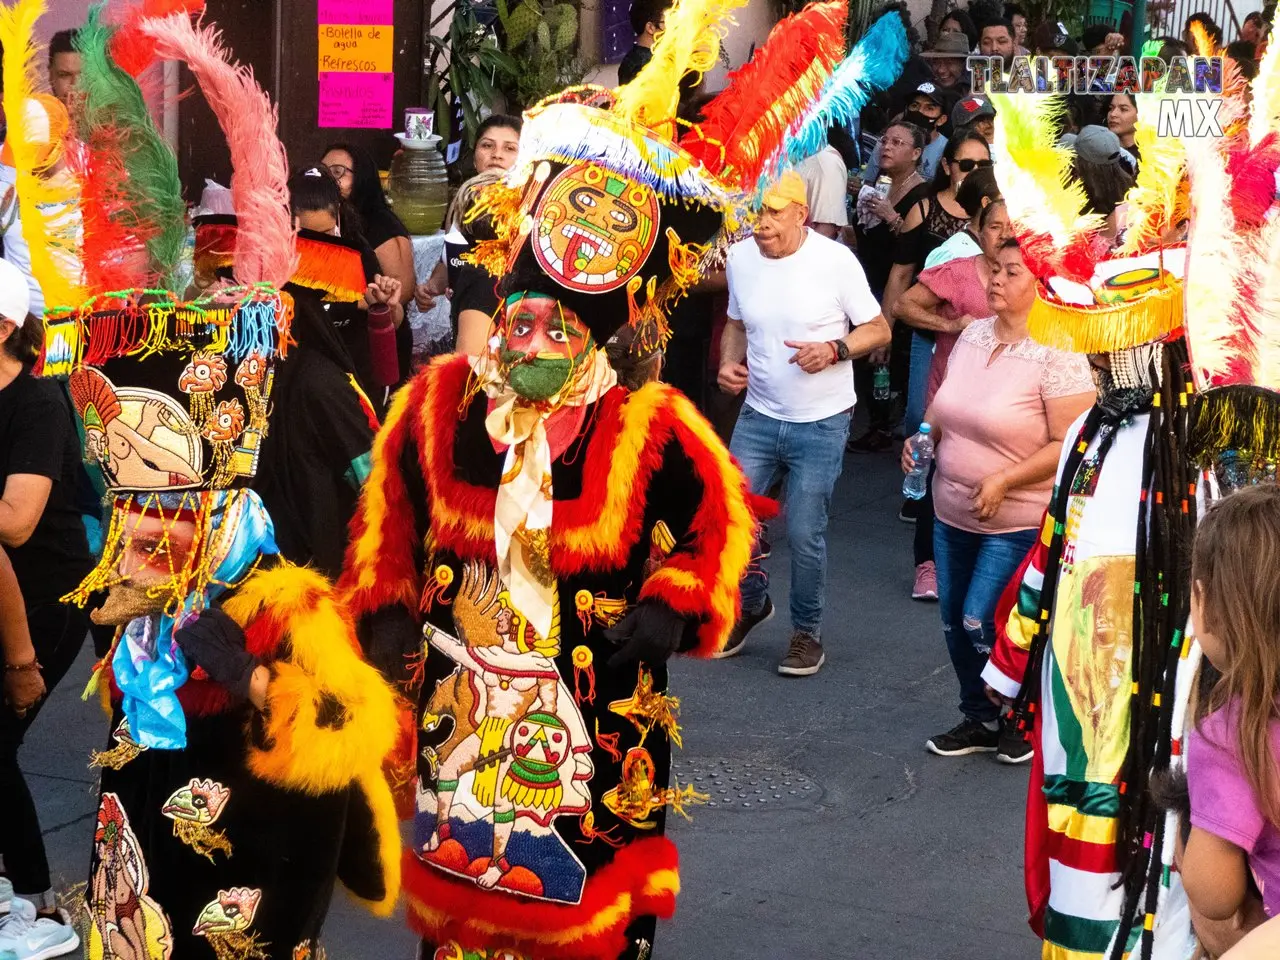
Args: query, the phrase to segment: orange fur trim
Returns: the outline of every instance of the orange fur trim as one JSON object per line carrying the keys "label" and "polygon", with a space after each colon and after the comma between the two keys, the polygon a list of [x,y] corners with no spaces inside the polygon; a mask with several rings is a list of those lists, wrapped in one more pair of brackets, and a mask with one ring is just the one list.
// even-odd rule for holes
{"label": "orange fur trim", "polygon": [[411,853],[406,853],[403,870],[409,924],[415,931],[438,942],[454,939],[467,949],[511,949],[533,960],[613,960],[626,948],[625,929],[637,916],[654,915],[668,919],[673,913],[679,888],[678,855],[674,844],[663,836],[636,841],[618,851],[613,861],[588,878],[580,904],[564,905],[512,898],[509,894],[482,891],[474,884],[451,877],[427,865]]}

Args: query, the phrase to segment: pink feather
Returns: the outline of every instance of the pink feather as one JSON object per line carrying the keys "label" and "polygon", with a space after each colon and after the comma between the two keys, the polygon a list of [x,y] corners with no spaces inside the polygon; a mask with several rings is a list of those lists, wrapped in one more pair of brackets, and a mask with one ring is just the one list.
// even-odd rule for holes
{"label": "pink feather", "polygon": [[162,18],[145,20],[140,28],[155,41],[159,58],[185,61],[198,80],[205,97],[218,120],[229,145],[232,163],[231,194],[239,224],[233,270],[236,281],[243,284],[265,282],[279,287],[287,282],[295,270],[297,255],[287,187],[288,162],[285,150],[276,135],[277,111],[248,68],[232,61],[214,26],[194,26],[186,14],[177,14]]}

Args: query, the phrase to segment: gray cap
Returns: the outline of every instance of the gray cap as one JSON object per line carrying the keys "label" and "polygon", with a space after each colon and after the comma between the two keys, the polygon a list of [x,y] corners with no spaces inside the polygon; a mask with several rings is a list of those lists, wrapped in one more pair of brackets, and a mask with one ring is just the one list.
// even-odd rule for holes
{"label": "gray cap", "polygon": [[1120,163],[1123,149],[1117,135],[1106,127],[1095,125],[1086,125],[1079,130],[1074,143],[1075,152],[1083,160],[1096,164]]}

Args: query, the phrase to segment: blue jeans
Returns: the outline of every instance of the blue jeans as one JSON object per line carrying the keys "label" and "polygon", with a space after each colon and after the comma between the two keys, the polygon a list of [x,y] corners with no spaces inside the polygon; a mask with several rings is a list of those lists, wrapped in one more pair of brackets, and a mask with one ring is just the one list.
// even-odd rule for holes
{"label": "blue jeans", "polygon": [[[825,533],[832,491],[841,472],[851,417],[849,410],[815,422],[797,423],[777,420],[744,404],[737,421],[729,448],[739,463],[754,494],[766,494],[784,477],[786,481],[783,499],[791,558],[791,586],[790,609],[793,628],[819,638],[822,618],[826,567]],[[749,575],[742,582],[743,613],[757,613],[763,607],[767,592],[767,579]]]}
{"label": "blue jeans", "polygon": [[962,714],[972,719],[987,722],[998,719],[999,709],[986,698],[981,674],[996,638],[995,609],[999,598],[1025,556],[1035,542],[1038,530],[1033,529],[1003,534],[980,534],[963,531],[938,519],[934,528],[934,544],[941,618],[949,653],[960,685]]}
{"label": "blue jeans", "polygon": [[935,345],[933,340],[916,331],[912,335],[907,396],[902,431],[905,438],[910,438],[918,431],[925,412],[925,398]]}

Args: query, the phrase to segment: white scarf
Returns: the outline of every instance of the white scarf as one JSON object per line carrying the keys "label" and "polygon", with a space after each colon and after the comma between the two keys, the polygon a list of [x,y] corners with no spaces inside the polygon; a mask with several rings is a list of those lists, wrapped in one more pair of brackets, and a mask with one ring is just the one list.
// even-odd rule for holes
{"label": "white scarf", "polygon": [[501,375],[493,352],[474,361],[473,367],[487,396],[496,402],[485,420],[487,433],[498,443],[508,445],[495,507],[494,530],[500,577],[506,586],[514,608],[528,620],[541,639],[550,639],[553,621],[556,584],[550,567],[548,533],[552,522],[553,502],[550,447],[545,427],[547,418],[560,408],[591,405],[617,384],[617,377],[603,349],[596,349],[581,365],[563,392],[542,403],[519,397]]}

